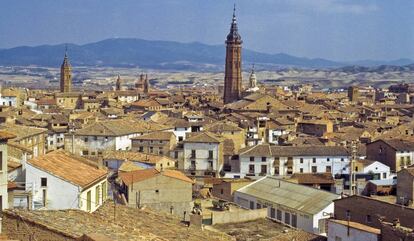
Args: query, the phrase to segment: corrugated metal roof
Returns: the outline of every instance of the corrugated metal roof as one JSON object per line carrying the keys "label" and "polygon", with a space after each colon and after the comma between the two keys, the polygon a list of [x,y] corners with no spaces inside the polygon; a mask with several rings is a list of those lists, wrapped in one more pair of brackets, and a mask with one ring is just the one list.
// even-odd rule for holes
{"label": "corrugated metal roof", "polygon": [[236,191],[238,192],[253,196],[261,200],[283,206],[293,210],[313,215],[318,213],[332,203],[335,199],[339,198],[339,195],[294,183],[287,182],[274,177],[267,176]]}

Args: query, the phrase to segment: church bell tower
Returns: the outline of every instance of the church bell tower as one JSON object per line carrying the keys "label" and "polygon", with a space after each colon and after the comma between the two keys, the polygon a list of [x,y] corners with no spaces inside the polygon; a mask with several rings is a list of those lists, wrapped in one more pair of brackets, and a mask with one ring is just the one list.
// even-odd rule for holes
{"label": "church bell tower", "polygon": [[226,56],[225,69],[224,92],[224,104],[235,102],[241,98],[242,82],[241,57],[242,42],[241,37],[238,32],[238,29],[235,12],[235,5],[233,11],[233,16],[230,31],[227,37],[226,42]]}
{"label": "church bell tower", "polygon": [[69,62],[69,60],[67,54],[67,48],[66,48],[63,62],[61,66],[60,79],[60,91],[63,92],[71,92],[72,88],[72,68]]}

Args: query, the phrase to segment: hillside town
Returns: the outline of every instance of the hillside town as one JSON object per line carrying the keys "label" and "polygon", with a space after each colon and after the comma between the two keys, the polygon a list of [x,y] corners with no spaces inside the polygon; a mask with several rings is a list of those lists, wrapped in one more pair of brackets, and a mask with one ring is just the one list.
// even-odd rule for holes
{"label": "hillside town", "polygon": [[60,90],[51,90],[42,85],[37,88],[2,87],[0,97],[0,178],[1,240],[79,240],[89,241],[124,240],[195,240],[362,241],[414,241],[414,84],[398,83],[385,88],[352,85],[346,90],[316,90],[312,84],[281,86],[262,83],[252,65],[248,81],[242,81],[242,42],[234,9],[230,30],[226,38],[226,52],[224,85],[159,89],[151,85],[151,76],[143,70],[137,74],[135,84],[126,84],[120,75],[113,76],[112,90],[84,90],[72,82],[73,67],[70,62],[70,49],[65,51],[60,69]]}

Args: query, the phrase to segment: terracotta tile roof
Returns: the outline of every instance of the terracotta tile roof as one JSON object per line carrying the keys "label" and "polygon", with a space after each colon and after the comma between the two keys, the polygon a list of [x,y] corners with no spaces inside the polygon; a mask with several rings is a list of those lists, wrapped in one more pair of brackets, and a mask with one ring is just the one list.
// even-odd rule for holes
{"label": "terracotta tile roof", "polygon": [[138,107],[144,107],[142,108],[149,107],[160,107],[161,105],[160,103],[155,100],[151,99],[144,99],[142,100],[141,100],[131,103],[131,106]]}
{"label": "terracotta tile roof", "polygon": [[175,139],[175,134],[172,132],[162,131],[160,132],[154,132],[147,134],[146,134],[136,137],[130,139],[134,140],[160,140],[169,141],[173,135]]}
{"label": "terracotta tile roof", "polygon": [[99,180],[105,179],[107,175],[107,171],[103,169],[99,169],[91,164],[88,164],[89,161],[85,158],[74,156],[70,154],[60,150],[58,151],[54,151],[30,160],[27,162],[31,165],[35,167],[83,188],[87,187],[92,184]]}
{"label": "terracotta tile roof", "polygon": [[13,133],[6,131],[0,130],[0,140],[6,140],[11,139],[16,137]]}
{"label": "terracotta tile roof", "polygon": [[18,141],[22,139],[36,135],[37,135],[48,132],[47,131],[47,129],[41,128],[31,127],[22,125],[6,124],[5,125],[1,125],[0,128],[2,130],[11,133],[17,137],[13,138],[13,141]]}
{"label": "terracotta tile roof", "polygon": [[185,140],[183,141],[186,143],[220,143],[224,140],[223,139],[210,132],[199,132],[201,133],[197,133],[189,137]]}
{"label": "terracotta tile roof", "polygon": [[137,133],[142,133],[151,131],[156,130],[161,130],[165,128],[164,126],[158,124],[145,122],[143,121],[138,121],[130,119],[121,119],[119,120],[109,120],[96,122],[83,128],[76,131],[75,133],[76,135],[85,136],[119,136]]}
{"label": "terracotta tile roof", "polygon": [[338,146],[271,146],[268,144],[262,144],[254,146],[245,148],[240,150],[239,155],[248,156],[273,156],[277,157],[296,156],[348,156],[349,154],[346,148]]}
{"label": "terracotta tile roof", "polygon": [[250,146],[242,149],[239,151],[239,155],[244,156],[264,156],[268,157],[272,156],[272,152],[269,144],[262,144],[260,145]]}
{"label": "terracotta tile roof", "polygon": [[127,185],[145,180],[159,175],[162,175],[181,180],[186,182],[193,183],[195,182],[182,173],[178,171],[172,170],[165,170],[161,171],[154,168],[150,169],[147,169],[128,172],[122,173],[119,174],[119,176],[123,182]]}
{"label": "terracotta tile roof", "polygon": [[291,176],[291,179],[300,184],[334,184],[335,182],[331,173],[296,173]]}
{"label": "terracotta tile roof", "polygon": [[124,161],[119,168],[118,171],[125,172],[127,172],[139,170],[143,170],[145,168],[141,167],[140,167],[134,164],[133,162],[129,161]]}
{"label": "terracotta tile roof", "polygon": [[230,132],[239,132],[243,130],[243,129],[237,126],[236,124],[227,122],[218,122],[205,126],[204,130],[215,133]]}
{"label": "terracotta tile roof", "polygon": [[126,151],[109,151],[104,153],[103,159],[106,160],[124,160],[140,162],[144,163],[155,164],[159,162],[166,161],[175,162],[175,160],[166,156],[161,156],[153,154],[142,153],[138,152]]}
{"label": "terracotta tile roof", "polygon": [[22,164],[18,162],[13,161],[9,159],[7,163],[8,171],[9,172],[10,172],[22,166]]}
{"label": "terracotta tile roof", "polygon": [[379,235],[380,233],[381,235],[381,230],[359,223],[345,220],[341,220],[329,219],[329,222],[332,222],[340,224],[345,226],[348,227],[348,226],[352,228],[357,229],[362,231],[371,233]]}
{"label": "terracotta tile roof", "polygon": [[[220,232],[215,232],[206,230],[202,230],[193,226],[188,227],[182,224],[180,219],[172,215],[156,212],[149,209],[143,209],[133,208],[122,205],[118,205],[114,206],[113,202],[107,201],[99,209],[92,213],[76,210],[44,210],[30,211],[21,209],[5,210],[3,214],[14,219],[21,220],[41,226],[46,230],[55,233],[63,233],[71,240],[90,240],[81,238],[85,234],[99,234],[105,236],[110,240],[125,241],[137,240],[148,241],[186,240],[187,241],[227,241],[234,240],[230,236]],[[9,233],[9,237],[15,237],[16,233]],[[114,219],[114,210],[116,211]],[[97,241],[102,239],[93,239]]]}
{"label": "terracotta tile roof", "polygon": [[383,141],[393,148],[398,151],[414,151],[414,142],[406,141],[407,140],[395,139],[385,139]]}

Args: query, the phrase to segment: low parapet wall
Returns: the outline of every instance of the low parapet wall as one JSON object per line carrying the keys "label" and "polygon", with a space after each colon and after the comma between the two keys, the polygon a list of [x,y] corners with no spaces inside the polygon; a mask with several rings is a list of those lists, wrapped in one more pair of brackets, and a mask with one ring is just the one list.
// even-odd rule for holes
{"label": "low parapet wall", "polygon": [[248,210],[246,209],[240,209],[232,211],[214,212],[212,214],[212,225],[217,224],[233,223],[249,221],[267,217],[267,208],[263,208],[261,209]]}

